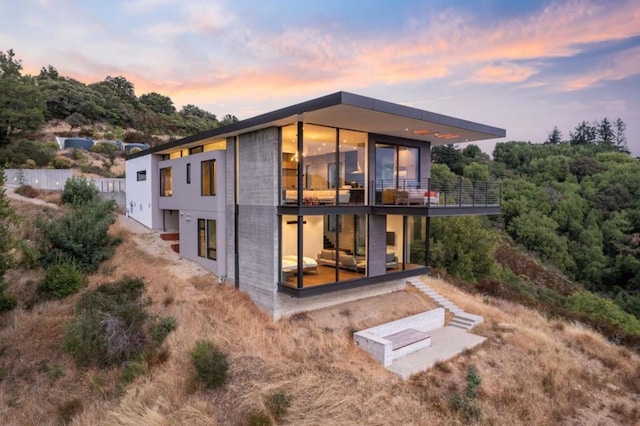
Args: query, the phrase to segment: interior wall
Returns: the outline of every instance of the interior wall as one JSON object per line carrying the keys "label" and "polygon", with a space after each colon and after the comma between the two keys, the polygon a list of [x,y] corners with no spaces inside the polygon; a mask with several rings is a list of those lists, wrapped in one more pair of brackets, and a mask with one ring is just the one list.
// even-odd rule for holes
{"label": "interior wall", "polygon": [[304,256],[316,259],[319,252],[320,253],[323,247],[323,236],[324,216],[305,216],[303,220],[307,223],[303,225],[303,233],[304,231],[303,246]]}
{"label": "interior wall", "polygon": [[[310,257],[315,259],[323,247],[323,229],[324,223],[323,216],[305,216],[302,223],[304,233],[303,246],[303,256]],[[295,255],[297,252],[297,223],[288,224],[289,221],[298,221],[297,216],[283,216],[282,231],[282,255]]]}
{"label": "interior wall", "polygon": [[399,215],[387,215],[387,232],[395,232],[395,246],[387,246],[387,250],[391,250],[395,251],[396,255],[400,258],[401,249],[404,247],[403,234],[402,230],[403,216]]}

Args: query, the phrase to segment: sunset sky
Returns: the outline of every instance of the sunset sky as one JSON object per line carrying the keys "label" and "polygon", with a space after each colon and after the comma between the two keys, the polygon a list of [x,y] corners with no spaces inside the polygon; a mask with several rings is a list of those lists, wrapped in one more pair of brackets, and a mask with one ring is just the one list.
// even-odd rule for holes
{"label": "sunset sky", "polygon": [[37,74],[42,66],[53,65],[61,74],[89,83],[120,75],[134,83],[137,96],[154,91],[171,97],[177,108],[192,103],[220,116],[229,113],[241,119],[342,90],[508,129],[506,140],[543,142],[556,124],[566,140],[579,121],[622,118],[627,124],[627,143],[633,154],[640,157],[640,0],[581,1],[443,0],[351,1],[347,0],[271,1],[223,0],[0,0],[0,51],[13,48],[26,73]]}

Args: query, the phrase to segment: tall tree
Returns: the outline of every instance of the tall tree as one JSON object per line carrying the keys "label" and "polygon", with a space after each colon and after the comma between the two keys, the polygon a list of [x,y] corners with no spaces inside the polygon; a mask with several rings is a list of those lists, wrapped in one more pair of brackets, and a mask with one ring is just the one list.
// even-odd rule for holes
{"label": "tall tree", "polygon": [[597,132],[601,143],[608,146],[613,146],[615,135],[610,121],[606,117],[601,121],[596,123]]}
{"label": "tall tree", "polygon": [[596,127],[585,121],[583,121],[576,127],[574,132],[570,132],[570,143],[573,145],[586,145],[595,143],[597,134],[597,130]]}
{"label": "tall tree", "polygon": [[184,105],[180,111],[180,114],[184,116],[189,116],[189,115],[204,119],[212,120],[217,121],[216,115],[211,113],[196,106],[191,104],[186,104],[188,105]]}
{"label": "tall tree", "polygon": [[434,163],[444,164],[448,166],[450,170],[459,175],[463,175],[463,170],[466,164],[462,153],[451,144],[448,145],[436,146],[431,149],[432,159]]}
{"label": "tall tree", "polygon": [[618,118],[615,123],[615,133],[613,141],[613,146],[620,151],[625,152],[629,152],[627,147],[626,140],[625,129],[626,131],[626,125],[622,119]]}
{"label": "tall tree", "polygon": [[10,49],[5,53],[0,50],[0,144],[8,143],[11,136],[27,130],[36,130],[44,121],[44,111],[38,89],[32,76],[21,76],[22,65],[20,61],[16,59],[14,51]]}
{"label": "tall tree", "polygon": [[170,115],[176,113],[176,109],[170,97],[166,96],[160,94],[155,92],[150,93],[141,95],[139,99],[141,103],[147,107],[154,112],[162,114]]}
{"label": "tall tree", "polygon": [[546,141],[545,140],[545,144],[554,144],[554,145],[558,144],[562,142],[562,135],[560,131],[557,127],[558,126],[554,126],[554,129],[550,132],[548,133],[548,137]]}

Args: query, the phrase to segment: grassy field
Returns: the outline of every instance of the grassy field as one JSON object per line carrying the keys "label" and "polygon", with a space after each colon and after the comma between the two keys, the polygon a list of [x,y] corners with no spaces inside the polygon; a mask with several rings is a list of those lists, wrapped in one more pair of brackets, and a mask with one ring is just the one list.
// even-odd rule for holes
{"label": "grassy field", "polygon": [[[372,325],[372,318],[364,320],[357,309],[342,309],[339,322],[334,327],[316,322],[313,314],[301,314],[275,322],[258,309],[247,296],[227,286],[217,284],[214,276],[200,273],[186,274],[178,267],[182,262],[145,249],[152,235],[133,235],[116,222],[110,232],[123,238],[114,257],[100,267],[85,291],[126,276],[144,277],[152,312],[177,318],[178,328],[164,341],[169,355],[166,360],[150,360],[151,370],[126,386],[122,380],[122,368],[79,368],[61,347],[65,324],[72,316],[79,294],[60,301],[23,303],[33,299],[42,270],[11,270],[6,277],[11,293],[17,295],[22,306],[0,318],[0,423],[10,425],[70,423],[80,425],[112,424],[125,425],[225,425],[264,424],[274,417],[274,395],[285,395],[286,402],[277,424],[307,425],[330,424],[424,425],[429,424],[640,424],[640,357],[626,348],[616,346],[582,326],[546,318],[534,310],[486,296],[468,294],[441,280],[422,277],[435,289],[467,311],[484,316],[486,322],[473,331],[488,338],[484,344],[403,383],[371,359],[352,342],[350,331]],[[195,373],[188,354],[200,338],[212,341],[229,355],[229,382],[217,390],[205,390],[193,380]],[[26,221],[44,208],[40,207],[13,201],[12,205]],[[481,381],[474,398],[464,398],[471,366]],[[33,227],[24,226],[21,232],[28,236]]]}

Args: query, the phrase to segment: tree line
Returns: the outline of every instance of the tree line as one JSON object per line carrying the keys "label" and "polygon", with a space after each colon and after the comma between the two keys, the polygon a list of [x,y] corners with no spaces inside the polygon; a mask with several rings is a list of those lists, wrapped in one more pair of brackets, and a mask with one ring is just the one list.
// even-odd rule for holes
{"label": "tree line", "polygon": [[178,111],[170,97],[154,92],[136,96],[134,84],[122,76],[108,76],[102,81],[89,84],[85,84],[74,79],[60,75],[56,68],[50,65],[43,67],[37,76],[23,74],[21,61],[17,59],[14,50],[10,49],[5,52],[0,51],[0,145],[9,142],[10,138],[40,128],[46,121],[57,120],[66,122],[72,129],[95,123],[105,123],[125,129],[133,128],[144,134],[188,135],[238,121],[235,116],[227,114],[221,120],[214,114],[190,104],[184,106]]}
{"label": "tree line", "polygon": [[451,145],[433,148],[432,179],[448,175],[468,177],[472,175],[500,180],[502,184],[502,215],[488,218],[432,219],[432,263],[447,270],[452,275],[476,282],[484,280],[508,281],[515,277],[505,277],[492,256],[505,237],[555,268],[585,289],[614,301],[622,309],[640,319],[640,163],[627,153],[624,122],[617,120],[612,134],[606,131],[610,122],[606,119],[593,126],[596,136],[585,142],[576,135],[584,130],[585,122],[578,125],[569,142],[539,144],[513,141],[496,145],[492,160],[473,144],[461,150]]}

